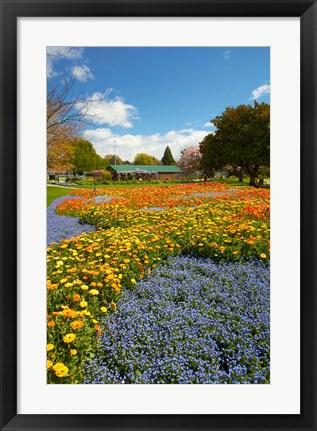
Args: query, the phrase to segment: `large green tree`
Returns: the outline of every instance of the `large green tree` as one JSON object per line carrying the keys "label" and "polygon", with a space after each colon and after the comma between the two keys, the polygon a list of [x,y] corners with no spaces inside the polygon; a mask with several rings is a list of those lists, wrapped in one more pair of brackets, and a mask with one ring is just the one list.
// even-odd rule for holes
{"label": "large green tree", "polygon": [[167,166],[174,165],[176,164],[169,146],[167,146],[165,150],[164,154],[161,160],[161,162],[162,164]]}
{"label": "large green tree", "polygon": [[108,154],[104,156],[105,166],[108,167],[110,165],[122,165],[123,163],[123,161],[120,156],[112,154]]}
{"label": "large green tree", "polygon": [[212,134],[206,136],[200,144],[200,150],[202,155],[201,166],[204,171],[208,172],[214,169],[218,169],[228,164],[242,168],[250,177],[249,185],[254,186],[261,166],[269,166],[270,162],[270,105],[263,103],[260,104],[255,101],[254,106],[248,105],[240,105],[236,107],[227,107],[223,113],[211,121],[217,130]]}
{"label": "large green tree", "polygon": [[89,172],[96,169],[98,156],[91,142],[83,139],[77,139],[72,142],[73,148],[73,158],[72,162],[74,167],[73,166],[73,170],[74,174],[78,173]]}
{"label": "large green tree", "polygon": [[145,153],[140,153],[135,156],[133,164],[136,165],[159,165],[160,163],[160,161],[153,156],[149,155]]}

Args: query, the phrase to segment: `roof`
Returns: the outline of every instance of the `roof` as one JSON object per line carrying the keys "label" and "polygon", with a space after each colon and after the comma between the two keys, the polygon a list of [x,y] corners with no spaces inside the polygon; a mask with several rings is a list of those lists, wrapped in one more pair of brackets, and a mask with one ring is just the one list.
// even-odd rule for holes
{"label": "roof", "polygon": [[101,175],[104,171],[104,169],[101,169],[97,170],[89,172],[89,174],[94,175]]}
{"label": "roof", "polygon": [[140,171],[144,171],[152,173],[181,173],[180,169],[176,166],[153,165],[152,165],[109,165],[108,168],[110,168],[116,172],[121,173],[128,173]]}

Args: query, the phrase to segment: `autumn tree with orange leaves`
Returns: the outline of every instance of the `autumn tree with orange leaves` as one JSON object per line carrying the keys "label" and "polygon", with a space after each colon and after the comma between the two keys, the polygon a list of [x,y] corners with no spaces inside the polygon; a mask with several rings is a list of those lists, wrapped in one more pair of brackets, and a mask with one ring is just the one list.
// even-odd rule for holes
{"label": "autumn tree with orange leaves", "polygon": [[78,139],[81,133],[93,116],[90,112],[91,105],[96,102],[96,99],[85,97],[81,94],[74,97],[73,92],[73,88],[74,80],[69,80],[64,77],[56,83],[50,84],[47,94],[47,167],[53,169],[63,169],[70,170],[74,167],[72,160],[74,152],[74,148],[71,142]]}

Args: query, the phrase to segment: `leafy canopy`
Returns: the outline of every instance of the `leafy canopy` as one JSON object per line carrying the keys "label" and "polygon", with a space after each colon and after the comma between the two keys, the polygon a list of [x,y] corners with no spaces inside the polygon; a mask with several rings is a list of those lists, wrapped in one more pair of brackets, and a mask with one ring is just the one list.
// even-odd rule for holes
{"label": "leafy canopy", "polygon": [[153,156],[149,155],[145,153],[140,153],[136,155],[134,159],[134,165],[159,165],[160,163],[160,161]]}
{"label": "leafy canopy", "polygon": [[269,166],[270,162],[270,105],[263,103],[260,104],[255,101],[254,106],[248,105],[240,105],[236,107],[227,107],[223,113],[211,121],[216,128],[215,132],[206,136],[200,144],[200,150],[202,155],[201,166],[205,172],[209,172],[213,169],[219,169],[228,164],[241,167],[250,177],[250,185],[255,185],[255,179],[258,175],[260,166]]}

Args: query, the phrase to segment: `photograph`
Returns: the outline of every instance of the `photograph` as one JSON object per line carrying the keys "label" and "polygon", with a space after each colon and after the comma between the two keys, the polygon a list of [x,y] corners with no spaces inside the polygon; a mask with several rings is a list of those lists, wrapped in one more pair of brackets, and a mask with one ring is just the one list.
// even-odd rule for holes
{"label": "photograph", "polygon": [[270,384],[270,47],[110,47],[46,46],[47,100],[47,384]]}
{"label": "photograph", "polygon": [[317,431],[316,398],[317,379],[316,340],[316,262],[317,28],[317,0],[233,0],[160,0],[131,1],[121,0],[40,0],[0,0],[0,161],[0,239],[0,389],[0,431],[116,430]]}

